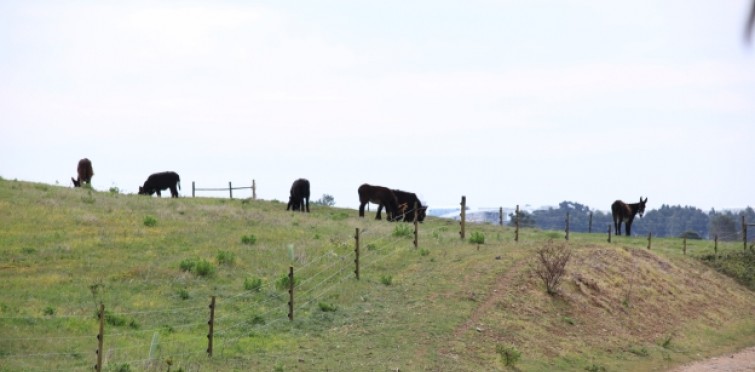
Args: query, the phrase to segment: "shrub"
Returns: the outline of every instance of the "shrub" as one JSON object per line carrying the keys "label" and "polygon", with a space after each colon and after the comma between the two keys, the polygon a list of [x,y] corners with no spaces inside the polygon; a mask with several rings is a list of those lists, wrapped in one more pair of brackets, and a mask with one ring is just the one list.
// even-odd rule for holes
{"label": "shrub", "polygon": [[244,289],[250,291],[255,291],[259,292],[261,290],[263,282],[261,278],[246,278],[244,282]]}
{"label": "shrub", "polygon": [[180,299],[185,300],[189,299],[190,297],[189,292],[185,289],[179,289],[177,292],[178,295]]}
{"label": "shrub", "polygon": [[225,251],[219,251],[216,257],[218,264],[227,265],[227,266],[231,266],[234,264],[235,260],[235,255],[233,252]]}
{"label": "shrub", "polygon": [[519,361],[521,357],[521,353],[513,346],[496,345],[496,351],[501,357],[506,367],[507,366],[513,366]]}
{"label": "shrub", "polygon": [[336,310],[336,306],[332,304],[322,302],[318,302],[320,303],[318,304],[321,311],[326,312],[335,312]]}
{"label": "shrub", "polygon": [[214,275],[215,271],[216,271],[213,265],[208,261],[203,259],[203,260],[197,262],[195,266],[196,275],[204,277],[208,277]]}
{"label": "shrub", "polygon": [[484,244],[485,240],[485,237],[483,233],[478,231],[472,232],[468,242],[475,244]]}
{"label": "shrub", "polygon": [[182,271],[187,272],[191,272],[193,271],[196,264],[196,261],[192,259],[185,259],[180,262],[179,266],[181,270]]}
{"label": "shrub", "polygon": [[53,307],[49,306],[48,306],[43,310],[43,314],[47,316],[52,316],[55,314],[55,310]]}
{"label": "shrub", "polygon": [[255,244],[257,239],[255,235],[243,235],[241,239],[241,243],[247,245],[251,245]]}
{"label": "shrub", "polygon": [[536,253],[538,258],[538,265],[535,269],[536,274],[543,280],[548,294],[552,295],[556,294],[562,278],[565,273],[565,268],[571,256],[571,250],[564,244],[555,245],[551,239],[545,246],[537,249]]}
{"label": "shrub", "polygon": [[387,286],[393,285],[392,284],[392,276],[384,276],[386,275],[380,277],[382,278],[380,279],[381,283]]}
{"label": "shrub", "polygon": [[422,248],[419,252],[421,256],[427,256],[431,253],[430,252],[428,249]]}
{"label": "shrub", "polygon": [[117,187],[110,187],[109,190],[110,193],[113,194],[119,194],[120,192],[119,188]]}
{"label": "shrub", "polygon": [[393,236],[400,237],[408,237],[413,235],[413,231],[409,224],[405,223],[397,223],[395,227],[394,226]]}
{"label": "shrub", "polygon": [[[288,290],[290,287],[290,279],[288,275],[285,275],[281,277],[276,281],[276,287],[280,290]],[[294,286],[296,287],[300,282],[299,278],[294,277]]]}
{"label": "shrub", "polygon": [[150,215],[146,215],[148,216],[145,216],[143,222],[145,226],[149,227],[153,227],[157,225],[157,221],[156,218]]}

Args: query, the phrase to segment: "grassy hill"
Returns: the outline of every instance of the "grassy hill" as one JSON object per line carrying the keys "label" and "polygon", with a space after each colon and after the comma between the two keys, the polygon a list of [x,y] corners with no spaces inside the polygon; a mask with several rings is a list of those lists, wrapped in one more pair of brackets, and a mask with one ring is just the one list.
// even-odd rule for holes
{"label": "grassy hill", "polygon": [[[357,217],[357,211],[313,205],[311,214],[286,212],[284,202],[203,198],[161,199],[0,179],[0,370],[89,370],[96,364],[99,304],[105,306],[104,371],[170,370],[353,371],[606,370],[663,370],[675,365],[755,344],[755,293],[694,258],[712,253],[712,241],[689,241],[685,256],[679,239],[654,239],[651,251],[643,238],[614,237],[610,244],[603,234],[571,234],[568,244],[560,232],[524,229],[515,243],[513,229],[494,225],[468,225],[467,235],[484,236],[484,245],[459,239],[459,223],[432,217],[419,226],[419,248],[414,248],[412,225]],[[566,246],[573,251],[558,295],[550,296],[536,273],[535,251],[549,244]],[[289,294],[285,286],[291,266],[296,280],[293,320],[289,320]],[[216,298],[212,358],[207,355],[211,296]],[[360,229],[360,280],[355,279],[355,230]],[[507,352],[522,353],[515,366],[505,366],[502,356]],[[741,250],[741,244],[719,244],[720,252]]]}

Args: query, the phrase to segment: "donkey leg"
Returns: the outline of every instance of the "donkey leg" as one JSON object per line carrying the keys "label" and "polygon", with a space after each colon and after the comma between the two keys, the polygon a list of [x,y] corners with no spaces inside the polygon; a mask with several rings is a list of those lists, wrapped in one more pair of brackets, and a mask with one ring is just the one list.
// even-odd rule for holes
{"label": "donkey leg", "polygon": [[630,219],[626,224],[626,236],[630,236],[631,232],[630,234],[632,222]]}
{"label": "donkey leg", "polygon": [[367,203],[360,203],[359,210],[359,217],[364,217],[364,213],[365,205]]}
{"label": "donkey leg", "polygon": [[380,220],[382,219],[381,215],[382,207],[383,209],[383,204],[378,204],[378,207],[376,215],[376,220]]}

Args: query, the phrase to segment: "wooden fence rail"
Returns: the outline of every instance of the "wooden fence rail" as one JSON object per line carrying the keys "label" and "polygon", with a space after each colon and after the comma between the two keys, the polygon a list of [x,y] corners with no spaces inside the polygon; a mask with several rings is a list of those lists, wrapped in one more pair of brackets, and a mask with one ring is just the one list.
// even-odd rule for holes
{"label": "wooden fence rail", "polygon": [[229,180],[227,188],[197,188],[194,181],[192,181],[192,198],[194,198],[196,194],[196,191],[228,191],[230,199],[233,199],[233,190],[237,190],[250,189],[252,190],[252,199],[256,201],[256,181],[252,180],[251,186],[239,187],[233,187],[231,182]]}

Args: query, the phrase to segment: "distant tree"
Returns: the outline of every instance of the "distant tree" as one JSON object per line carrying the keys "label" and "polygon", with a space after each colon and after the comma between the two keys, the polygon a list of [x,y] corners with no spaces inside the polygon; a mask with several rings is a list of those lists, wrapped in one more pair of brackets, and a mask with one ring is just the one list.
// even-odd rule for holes
{"label": "distant tree", "polygon": [[333,196],[328,194],[323,194],[323,196],[319,199],[313,202],[315,204],[329,206],[333,206],[335,205],[335,201]]}
{"label": "distant tree", "polygon": [[719,240],[726,241],[733,241],[738,240],[739,233],[737,227],[736,217],[731,212],[717,213],[712,210],[713,216],[710,218],[709,229],[710,236],[712,237],[717,235]]}
{"label": "distant tree", "polygon": [[[519,211],[519,227],[523,228],[524,227],[535,227],[536,223],[531,214],[525,211]],[[516,226],[516,217],[515,213],[509,213],[509,226]]]}

